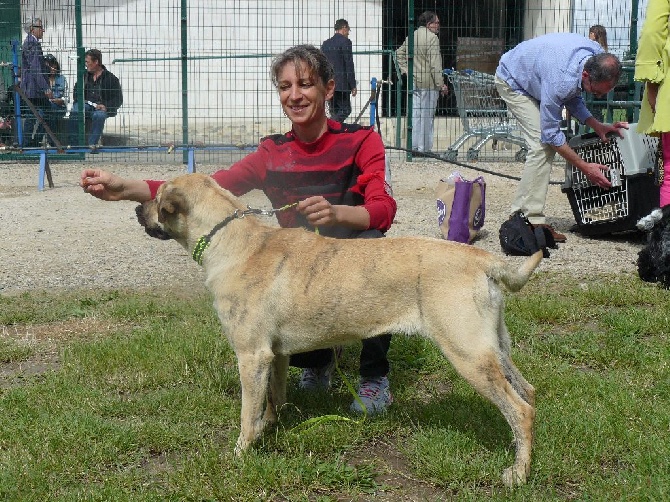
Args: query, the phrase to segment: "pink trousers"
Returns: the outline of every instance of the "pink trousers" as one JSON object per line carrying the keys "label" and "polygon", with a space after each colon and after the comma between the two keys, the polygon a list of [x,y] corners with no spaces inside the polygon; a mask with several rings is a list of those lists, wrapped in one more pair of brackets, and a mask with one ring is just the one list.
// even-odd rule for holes
{"label": "pink trousers", "polygon": [[660,206],[663,207],[670,204],[670,132],[663,132],[661,135],[663,158],[664,174],[664,178],[660,188]]}

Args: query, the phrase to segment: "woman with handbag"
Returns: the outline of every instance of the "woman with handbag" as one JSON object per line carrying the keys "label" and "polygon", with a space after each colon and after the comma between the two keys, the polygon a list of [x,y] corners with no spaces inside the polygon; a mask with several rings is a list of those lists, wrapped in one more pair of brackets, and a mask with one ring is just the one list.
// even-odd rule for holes
{"label": "woman with handbag", "polygon": [[650,0],[647,7],[645,20],[641,33],[635,65],[635,80],[646,83],[638,123],[638,132],[655,136],[659,136],[659,150],[656,181],[660,188],[660,207],[670,205],[670,181],[665,179],[664,172],[670,168],[670,109],[670,86],[666,83],[669,77],[670,55],[668,50],[670,33],[668,24],[670,15],[670,4],[665,0]]}

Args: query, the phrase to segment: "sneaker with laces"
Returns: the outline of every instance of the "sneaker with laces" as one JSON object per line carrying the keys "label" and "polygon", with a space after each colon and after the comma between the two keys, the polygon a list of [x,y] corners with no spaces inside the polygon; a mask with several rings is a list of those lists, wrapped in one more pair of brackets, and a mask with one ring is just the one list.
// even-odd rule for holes
{"label": "sneaker with laces", "polygon": [[[361,378],[359,384],[358,395],[368,415],[372,415],[385,412],[394,400],[390,390],[388,378],[385,376],[381,377]],[[354,400],[351,406],[351,411],[361,414],[365,412],[358,400]]]}
{"label": "sneaker with laces", "polygon": [[335,361],[340,358],[342,351],[341,345],[334,348],[334,357],[326,366],[318,368],[307,368],[303,369],[299,382],[299,386],[301,389],[310,391],[323,390],[330,388],[332,376],[335,368]]}

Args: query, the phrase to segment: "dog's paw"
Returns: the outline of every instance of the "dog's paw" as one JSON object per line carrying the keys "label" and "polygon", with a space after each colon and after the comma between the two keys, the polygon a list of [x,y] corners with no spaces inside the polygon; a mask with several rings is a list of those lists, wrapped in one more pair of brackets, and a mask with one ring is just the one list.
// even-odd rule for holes
{"label": "dog's paw", "polygon": [[240,435],[237,441],[235,446],[234,451],[235,456],[240,457],[244,454],[244,453],[249,447],[251,443],[241,434]]}
{"label": "dog's paw", "polygon": [[525,484],[527,481],[527,473],[525,467],[520,467],[516,465],[507,468],[503,471],[502,478],[503,484],[508,488],[513,488]]}
{"label": "dog's paw", "polygon": [[636,225],[639,230],[644,231],[648,231],[652,229],[657,223],[663,219],[664,212],[660,208],[656,208],[648,215],[642,218],[638,221]]}

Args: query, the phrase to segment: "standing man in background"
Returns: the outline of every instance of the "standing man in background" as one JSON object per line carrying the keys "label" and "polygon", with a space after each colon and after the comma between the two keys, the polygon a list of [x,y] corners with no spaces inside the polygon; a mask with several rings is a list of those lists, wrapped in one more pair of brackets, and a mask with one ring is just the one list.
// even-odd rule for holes
{"label": "standing man in background", "polygon": [[350,100],[350,96],[356,96],[357,92],[356,82],[353,58],[352,43],[349,39],[350,28],[348,22],[343,19],[338,19],[334,26],[335,34],[322,43],[321,49],[334,67],[335,77],[335,90],[333,96],[329,103],[331,118],[341,123],[345,121],[352,111]]}
{"label": "standing man in background", "polygon": [[[438,35],[440,27],[440,21],[436,13],[431,11],[425,11],[419,17],[417,22],[419,26],[414,33],[413,99],[412,120],[413,127],[412,142],[412,149],[419,152],[429,153],[432,149],[434,117],[439,94],[448,95],[448,86],[444,83],[442,59],[440,52],[440,44]],[[402,73],[407,75],[408,69],[408,37],[396,52],[398,64]]]}
{"label": "standing man in background", "polygon": [[560,127],[563,106],[575,118],[592,129],[603,141],[607,141],[607,134],[615,132],[622,138],[621,128],[628,128],[627,122],[604,124],[594,117],[586,107],[582,94],[588,92],[599,98],[605,95],[615,87],[622,70],[621,63],[615,55],[604,52],[600,44],[580,35],[572,33],[551,33],[522,42],[501,57],[495,76],[495,84],[499,94],[517,121],[528,147],[524,169],[511,208],[511,213],[521,210],[534,226],[547,228],[557,243],[566,242],[566,236],[547,223],[544,211],[553,162],[556,152],[582,172],[591,184],[604,189],[611,189],[611,183],[604,174],[609,168],[605,165],[584,160],[570,147]]}
{"label": "standing man in background", "polygon": [[[50,87],[47,77],[50,72],[44,58],[41,43],[44,33],[44,26],[41,18],[32,18],[23,26],[27,34],[22,47],[21,62],[21,89],[43,117],[45,110],[49,109],[51,105],[46,94]],[[33,134],[37,120],[31,109],[26,105],[22,105],[22,112],[25,117],[22,147],[37,147],[44,132],[40,123],[33,138]]]}

